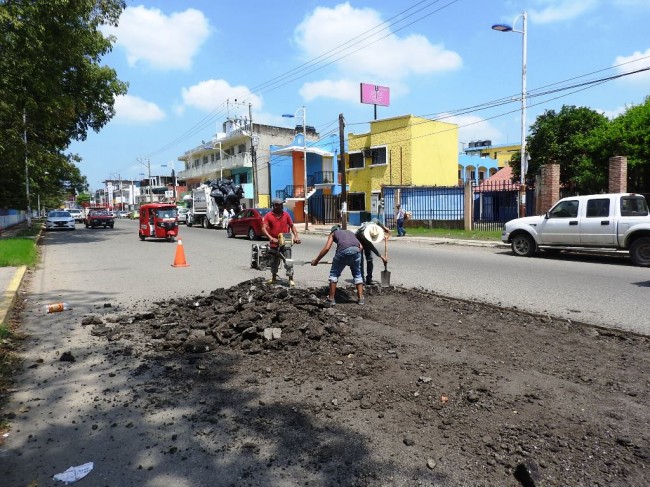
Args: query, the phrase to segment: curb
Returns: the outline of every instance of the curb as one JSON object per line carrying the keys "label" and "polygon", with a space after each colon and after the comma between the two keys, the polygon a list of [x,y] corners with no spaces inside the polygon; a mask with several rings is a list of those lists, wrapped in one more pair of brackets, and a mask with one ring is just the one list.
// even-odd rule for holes
{"label": "curb", "polygon": [[0,298],[0,325],[6,325],[7,323],[10,312],[15,301],[21,284],[27,269],[27,266],[19,266],[16,270],[6,289],[4,290],[3,294]]}

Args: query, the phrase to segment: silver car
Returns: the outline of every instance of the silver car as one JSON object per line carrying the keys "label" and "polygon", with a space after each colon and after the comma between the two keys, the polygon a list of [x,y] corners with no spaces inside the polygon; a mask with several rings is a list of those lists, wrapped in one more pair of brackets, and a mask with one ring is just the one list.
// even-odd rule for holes
{"label": "silver car", "polygon": [[45,223],[45,230],[64,229],[75,230],[75,220],[73,216],[67,211],[60,210],[56,210],[48,213]]}
{"label": "silver car", "polygon": [[83,212],[79,209],[67,209],[64,211],[68,211],[72,216],[75,220],[77,222],[83,222],[84,220],[84,216]]}

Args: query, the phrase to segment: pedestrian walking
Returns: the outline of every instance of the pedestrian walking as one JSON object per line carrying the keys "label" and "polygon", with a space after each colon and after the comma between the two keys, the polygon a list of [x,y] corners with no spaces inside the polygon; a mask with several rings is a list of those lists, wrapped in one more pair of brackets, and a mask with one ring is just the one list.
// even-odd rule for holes
{"label": "pedestrian walking", "polygon": [[400,204],[396,205],[395,217],[397,224],[397,231],[398,237],[405,236],[406,232],[404,229],[404,221],[406,213],[404,209],[402,208]]}
{"label": "pedestrian walking", "polygon": [[361,273],[361,255],[362,249],[361,244],[352,231],[348,230],[342,230],[338,224],[332,227],[326,243],[319,253],[317,257],[311,261],[311,266],[316,266],[318,263],[329,251],[335,241],[337,245],[336,252],[331,265],[329,276],[329,293],[327,301],[330,305],[336,304],[335,297],[338,280],[343,270],[349,266],[352,273],[354,283],[356,287],[358,300],[358,304],[362,305],[365,303],[363,292],[363,279]]}
{"label": "pedestrian walking", "polygon": [[[292,255],[291,251],[292,243],[300,244],[301,240],[290,216],[283,208],[284,201],[278,197],[272,200],[272,211],[265,214],[263,220],[262,230],[270,241],[269,246],[272,251],[273,256],[270,265],[272,277],[269,283],[274,285],[277,281],[277,275],[279,268],[280,260],[283,260],[289,281],[290,288],[296,285],[293,279],[294,272],[293,263],[287,263],[287,259],[290,260]],[[292,234],[292,242],[285,239],[283,234]],[[281,233],[283,237],[279,238]]]}
{"label": "pedestrian walking", "polygon": [[[363,249],[361,268],[362,277],[366,285],[372,284],[372,279],[374,266],[373,261],[373,253],[381,259],[384,264],[388,263],[387,259],[381,255],[375,246],[375,244],[389,238],[390,230],[375,218],[368,222],[364,222],[355,233],[355,235],[361,244]],[[365,274],[364,271],[364,259],[365,261]]]}

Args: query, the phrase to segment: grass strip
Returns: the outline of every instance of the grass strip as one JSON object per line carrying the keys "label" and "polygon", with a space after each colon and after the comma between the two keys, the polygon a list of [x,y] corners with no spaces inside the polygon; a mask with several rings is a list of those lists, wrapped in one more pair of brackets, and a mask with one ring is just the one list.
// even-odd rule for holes
{"label": "grass strip", "polygon": [[30,238],[22,238],[14,238],[0,239],[0,267],[5,267],[9,266],[16,267],[23,265],[30,267],[34,266],[37,262],[38,256],[37,250],[34,239]]}

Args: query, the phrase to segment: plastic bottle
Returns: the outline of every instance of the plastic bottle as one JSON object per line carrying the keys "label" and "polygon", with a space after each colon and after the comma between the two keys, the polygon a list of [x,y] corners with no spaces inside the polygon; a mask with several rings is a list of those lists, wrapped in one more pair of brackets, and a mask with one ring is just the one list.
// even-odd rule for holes
{"label": "plastic bottle", "polygon": [[47,314],[50,313],[63,312],[61,311],[71,310],[72,308],[68,303],[64,302],[59,302],[61,303],[56,303],[45,305],[42,307],[42,311]]}

